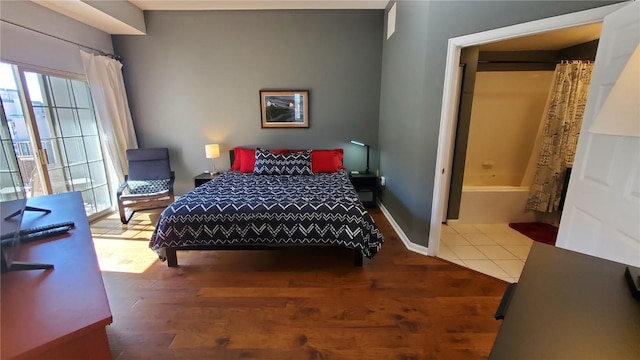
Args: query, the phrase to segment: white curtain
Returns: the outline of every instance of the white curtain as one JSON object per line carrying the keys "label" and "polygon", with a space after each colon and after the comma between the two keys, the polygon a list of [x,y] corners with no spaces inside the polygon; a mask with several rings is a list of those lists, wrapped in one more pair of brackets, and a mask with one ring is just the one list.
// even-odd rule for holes
{"label": "white curtain", "polygon": [[106,56],[94,55],[81,50],[81,57],[93,100],[98,126],[102,136],[102,142],[108,156],[107,163],[110,168],[111,181],[114,195],[116,189],[124,180],[124,176],[128,171],[128,165],[125,150],[138,147],[137,141],[128,102],[122,74],[122,63]]}

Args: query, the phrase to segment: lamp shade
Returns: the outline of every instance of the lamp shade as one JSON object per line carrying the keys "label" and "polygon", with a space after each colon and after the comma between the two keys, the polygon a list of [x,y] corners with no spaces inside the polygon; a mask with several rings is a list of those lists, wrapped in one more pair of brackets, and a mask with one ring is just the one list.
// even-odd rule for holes
{"label": "lamp shade", "polygon": [[220,157],[220,153],[219,144],[208,144],[205,146],[206,158],[214,159]]}
{"label": "lamp shade", "polygon": [[640,137],[640,45],[635,48],[631,57],[618,78],[595,118],[588,132],[600,134]]}

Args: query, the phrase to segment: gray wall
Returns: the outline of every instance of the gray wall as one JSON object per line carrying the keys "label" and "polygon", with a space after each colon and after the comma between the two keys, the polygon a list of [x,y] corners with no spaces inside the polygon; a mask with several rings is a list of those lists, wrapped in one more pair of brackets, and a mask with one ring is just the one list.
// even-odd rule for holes
{"label": "gray wall", "polygon": [[[250,146],[304,148],[345,148],[345,166],[351,169],[364,169],[365,150],[348,142],[353,138],[372,145],[371,170],[378,169],[377,151],[383,26],[383,10],[323,11],[302,11],[145,11],[147,36],[113,36],[114,48],[123,58],[125,80],[134,123],[141,147],[166,147],[170,148],[171,164],[177,175],[176,191],[179,195],[193,188],[192,177],[211,167],[211,160],[205,158],[204,145],[208,143],[220,143],[223,152],[235,146]],[[308,89],[310,93],[310,129],[260,129],[259,89]],[[225,157],[216,160],[216,169],[228,169],[229,159]]]}
{"label": "gray wall", "polygon": [[42,67],[67,72],[85,75],[80,55],[79,46],[14,25],[15,24],[94,48],[110,53],[113,51],[111,37],[106,33],[29,1],[0,1],[0,18],[12,23],[0,22],[0,58],[4,61]]}
{"label": "gray wall", "polygon": [[382,150],[380,157],[380,170],[387,178],[387,185],[381,197],[383,203],[412,242],[427,246],[430,222],[439,126],[443,89],[447,44],[449,38],[605,5],[613,3],[603,1],[401,1],[397,5],[396,31],[390,39],[383,41],[382,80],[380,110],[379,146]]}

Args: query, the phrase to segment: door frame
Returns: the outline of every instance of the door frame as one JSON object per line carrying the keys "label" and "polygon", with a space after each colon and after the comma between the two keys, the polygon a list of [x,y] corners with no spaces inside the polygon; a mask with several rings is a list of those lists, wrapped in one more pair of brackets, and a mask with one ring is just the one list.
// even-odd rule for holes
{"label": "door frame", "polygon": [[429,255],[436,256],[439,251],[443,209],[448,200],[445,195],[448,191],[446,178],[451,176],[451,167],[448,168],[448,156],[453,150],[455,142],[455,134],[456,120],[454,116],[459,100],[456,96],[456,74],[460,61],[461,48],[473,46],[532,35],[566,28],[602,22],[605,16],[625,6],[631,2],[623,2],[615,4],[563,15],[538,20],[472,34],[462,36],[449,39],[448,44],[444,84],[435,171],[428,247],[427,251]]}
{"label": "door frame", "polygon": [[[454,113],[452,115],[455,119],[452,125],[451,134],[452,138],[450,141],[455,144],[460,105],[460,101],[463,91],[463,85],[466,68],[466,64],[459,64],[458,69],[455,75],[456,92],[457,104],[454,109]],[[445,182],[444,189],[443,198],[449,199],[451,182],[451,173],[442,180]],[[452,169],[454,160],[454,148],[453,145],[447,155],[446,165],[448,169]],[[446,222],[449,202],[445,201],[442,207],[442,222]]]}

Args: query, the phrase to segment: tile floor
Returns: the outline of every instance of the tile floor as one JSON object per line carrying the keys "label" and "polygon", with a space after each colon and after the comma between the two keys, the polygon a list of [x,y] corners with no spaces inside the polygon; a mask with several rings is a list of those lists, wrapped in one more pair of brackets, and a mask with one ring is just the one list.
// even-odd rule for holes
{"label": "tile floor", "polygon": [[521,273],[533,241],[529,238],[512,229],[506,224],[452,224],[454,225],[442,225],[440,250],[438,257],[509,282],[517,282]]}

